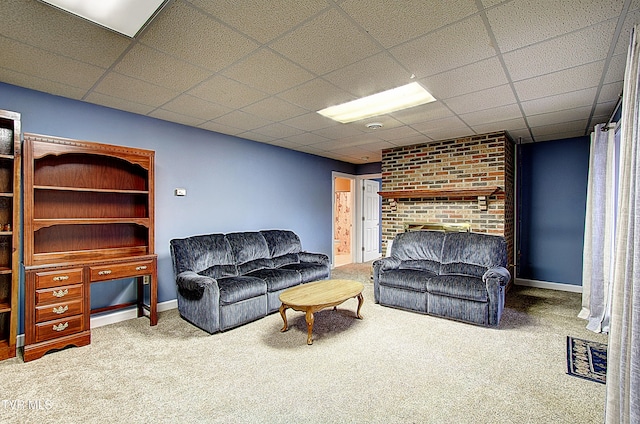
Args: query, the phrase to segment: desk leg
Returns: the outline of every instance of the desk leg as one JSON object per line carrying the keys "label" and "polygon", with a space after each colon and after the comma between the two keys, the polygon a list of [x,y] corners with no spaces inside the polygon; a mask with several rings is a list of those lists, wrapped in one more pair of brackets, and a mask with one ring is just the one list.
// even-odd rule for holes
{"label": "desk leg", "polygon": [[137,287],[137,307],[138,311],[137,313],[137,317],[141,317],[144,316],[144,277],[136,277]]}

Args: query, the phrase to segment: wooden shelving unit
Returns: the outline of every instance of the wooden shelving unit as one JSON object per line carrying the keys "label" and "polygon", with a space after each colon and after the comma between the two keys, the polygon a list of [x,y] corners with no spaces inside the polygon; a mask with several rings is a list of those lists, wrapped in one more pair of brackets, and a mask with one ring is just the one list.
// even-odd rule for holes
{"label": "wooden shelving unit", "polygon": [[[28,361],[39,358],[50,350],[62,348],[70,345],[81,346],[90,343],[90,314],[137,306],[139,316],[148,315],[153,326],[157,323],[157,260],[154,250],[154,151],[32,134],[24,134],[24,204],[25,230],[24,251],[25,273],[25,337],[24,360]],[[90,306],[90,284],[124,278],[136,278],[138,286],[138,302],[111,306],[91,311]],[[149,303],[144,302],[145,286],[149,286]]]}
{"label": "wooden shelving unit", "polygon": [[20,207],[21,133],[21,115],[16,112],[0,110],[0,360],[16,357],[16,345],[18,314],[19,262],[20,224]]}

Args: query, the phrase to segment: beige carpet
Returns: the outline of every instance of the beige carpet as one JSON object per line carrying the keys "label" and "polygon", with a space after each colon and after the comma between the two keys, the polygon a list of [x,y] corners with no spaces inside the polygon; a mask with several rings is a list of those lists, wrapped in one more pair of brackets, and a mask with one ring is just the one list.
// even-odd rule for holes
{"label": "beige carpet", "polygon": [[333,277],[358,279],[366,283],[362,320],[353,319],[357,300],[348,300],[335,311],[327,310],[316,314],[313,346],[306,346],[306,328],[303,313],[288,310],[290,330],[280,334],[282,321],[278,313],[221,334],[209,335],[181,319],[175,310],[161,313],[158,326],[150,327],[144,317],[92,330],[92,345],[52,353],[26,364],[19,358],[0,362],[1,391],[0,422],[75,423],[102,422],[255,423],[602,423],[605,386],[567,375],[565,341],[567,335],[604,342],[607,338],[584,330],[585,322],[575,317],[580,309],[580,294],[516,287],[508,294],[508,304],[499,329],[490,329],[374,305],[369,265],[349,265],[334,270]]}

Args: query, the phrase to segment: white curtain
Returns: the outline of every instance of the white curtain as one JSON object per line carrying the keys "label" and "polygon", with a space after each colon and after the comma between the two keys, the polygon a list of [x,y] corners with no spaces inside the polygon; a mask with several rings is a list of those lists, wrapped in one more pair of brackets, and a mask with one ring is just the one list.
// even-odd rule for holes
{"label": "white curtain", "polygon": [[614,126],[609,127],[605,124],[597,125],[591,136],[589,171],[588,179],[583,258],[582,309],[578,316],[587,320],[587,329],[596,332],[609,332],[610,303],[610,292],[612,288],[614,247],[616,214],[616,156]]}
{"label": "white curtain", "polygon": [[638,25],[632,31],[625,72],[621,121],[620,194],[618,223],[617,230],[609,339],[608,344],[606,399],[606,423],[613,424],[640,423],[640,172],[639,168],[640,164],[640,100],[638,96],[639,66]]}

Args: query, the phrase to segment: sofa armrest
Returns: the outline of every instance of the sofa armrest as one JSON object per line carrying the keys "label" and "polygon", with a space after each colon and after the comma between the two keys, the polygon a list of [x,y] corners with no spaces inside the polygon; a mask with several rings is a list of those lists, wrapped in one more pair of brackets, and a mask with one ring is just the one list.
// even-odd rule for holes
{"label": "sofa armrest", "polygon": [[388,270],[393,269],[398,269],[400,266],[401,260],[395,257],[384,257],[373,262],[373,266],[374,270],[378,269],[380,271]]}
{"label": "sofa armrest", "polygon": [[487,270],[482,277],[483,282],[489,284],[495,281],[495,283],[503,287],[507,285],[511,278],[511,276],[509,272],[506,268],[502,267],[494,267]]}
{"label": "sofa armrest", "polygon": [[329,257],[327,255],[319,253],[299,252],[298,256],[301,262],[314,263],[322,265],[330,265]]}
{"label": "sofa armrest", "polygon": [[379,281],[380,273],[387,270],[398,269],[401,263],[401,260],[395,257],[391,256],[392,257],[385,257],[374,261],[372,265],[373,269],[374,296],[374,302],[379,304]]}
{"label": "sofa armrest", "polygon": [[220,307],[219,305],[220,293],[219,287],[216,279],[209,277],[200,275],[192,271],[184,271],[176,276],[178,308],[181,316],[198,327],[210,333],[214,333],[220,330]]}

